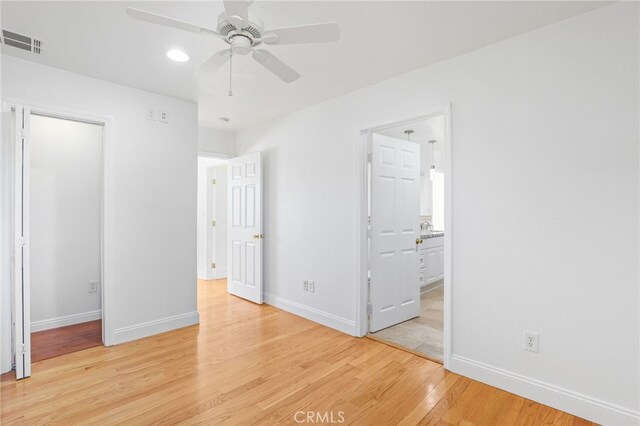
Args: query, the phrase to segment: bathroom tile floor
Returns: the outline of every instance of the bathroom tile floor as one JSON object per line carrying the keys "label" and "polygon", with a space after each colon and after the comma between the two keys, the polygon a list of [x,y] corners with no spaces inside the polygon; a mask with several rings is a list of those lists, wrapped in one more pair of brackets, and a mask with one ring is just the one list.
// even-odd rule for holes
{"label": "bathroom tile floor", "polygon": [[439,286],[421,295],[421,309],[420,316],[415,318],[395,325],[371,334],[380,339],[388,341],[392,343],[424,354],[427,356],[441,361],[443,358],[443,308],[444,298],[443,285]]}

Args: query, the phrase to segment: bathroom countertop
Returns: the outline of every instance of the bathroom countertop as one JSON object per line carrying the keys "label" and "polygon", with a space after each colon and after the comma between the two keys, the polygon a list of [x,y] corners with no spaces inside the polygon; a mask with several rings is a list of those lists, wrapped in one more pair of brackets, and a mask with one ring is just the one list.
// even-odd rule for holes
{"label": "bathroom countertop", "polygon": [[444,231],[432,231],[421,235],[420,238],[425,239],[440,237],[443,237],[444,235]]}

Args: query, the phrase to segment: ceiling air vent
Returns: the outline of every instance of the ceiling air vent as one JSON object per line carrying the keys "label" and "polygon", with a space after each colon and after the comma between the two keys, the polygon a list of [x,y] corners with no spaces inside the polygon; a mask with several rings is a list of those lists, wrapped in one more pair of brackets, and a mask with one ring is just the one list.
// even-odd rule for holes
{"label": "ceiling air vent", "polygon": [[10,46],[24,50],[30,52],[37,54],[41,53],[42,44],[43,44],[41,40],[36,39],[26,36],[9,31],[4,30],[2,32],[3,38],[2,40],[5,45]]}

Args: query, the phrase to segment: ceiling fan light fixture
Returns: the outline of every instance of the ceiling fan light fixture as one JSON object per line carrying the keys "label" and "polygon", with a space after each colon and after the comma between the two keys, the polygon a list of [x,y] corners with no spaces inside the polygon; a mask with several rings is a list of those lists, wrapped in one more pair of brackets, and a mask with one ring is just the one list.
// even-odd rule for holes
{"label": "ceiling fan light fixture", "polygon": [[167,52],[167,57],[172,60],[176,62],[185,62],[189,61],[190,57],[183,51],[178,49],[172,49]]}

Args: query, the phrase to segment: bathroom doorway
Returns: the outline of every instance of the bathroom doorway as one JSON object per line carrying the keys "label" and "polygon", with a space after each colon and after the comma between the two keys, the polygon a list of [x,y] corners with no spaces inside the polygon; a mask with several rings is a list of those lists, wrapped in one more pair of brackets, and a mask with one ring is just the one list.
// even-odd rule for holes
{"label": "bathroom doorway", "polygon": [[450,278],[445,267],[445,259],[450,252],[447,222],[447,172],[449,168],[448,108],[425,116],[370,129],[364,132],[366,154],[366,288],[367,336],[441,363],[445,361],[445,320],[447,292]]}

